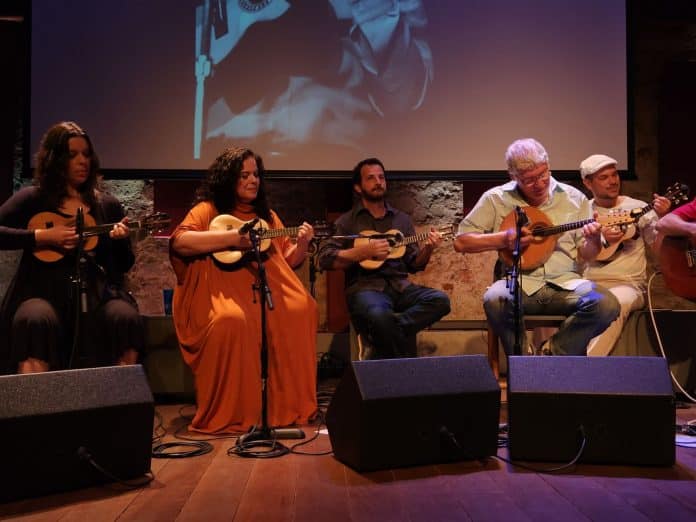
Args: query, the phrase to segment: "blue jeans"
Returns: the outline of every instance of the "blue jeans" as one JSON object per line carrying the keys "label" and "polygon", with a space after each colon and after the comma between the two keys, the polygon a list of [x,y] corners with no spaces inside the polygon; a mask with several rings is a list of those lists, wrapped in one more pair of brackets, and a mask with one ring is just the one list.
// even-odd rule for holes
{"label": "blue jeans", "polygon": [[382,291],[370,290],[358,290],[347,295],[348,308],[354,327],[372,346],[373,350],[369,357],[373,359],[408,357],[417,356],[416,343],[416,333],[432,324],[450,312],[450,300],[444,292],[415,284],[410,284],[401,293],[388,286]]}
{"label": "blue jeans", "polygon": [[[589,341],[602,332],[619,316],[620,306],[615,296],[607,290],[591,281],[586,281],[573,291],[563,290],[547,284],[531,296],[522,292],[522,306],[523,314],[566,315],[567,319],[560,326],[558,332],[550,338],[550,348],[555,355],[586,355]],[[515,338],[514,325],[513,300],[505,280],[501,279],[495,282],[484,294],[484,309],[489,323],[501,340],[507,355],[513,354]],[[520,345],[524,353],[527,345],[525,329],[521,320],[520,325]]]}

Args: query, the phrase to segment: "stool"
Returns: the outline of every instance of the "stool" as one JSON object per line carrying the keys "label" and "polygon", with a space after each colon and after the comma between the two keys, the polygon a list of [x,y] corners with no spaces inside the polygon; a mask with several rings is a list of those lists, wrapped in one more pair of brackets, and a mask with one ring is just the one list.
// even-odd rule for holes
{"label": "stool", "polygon": [[[524,320],[525,330],[532,330],[538,327],[558,327],[566,320],[567,316],[561,315],[525,315]],[[488,324],[487,332],[488,348],[488,355],[489,363],[494,374],[497,380],[499,377],[499,337]],[[526,350],[525,346],[522,350]]]}

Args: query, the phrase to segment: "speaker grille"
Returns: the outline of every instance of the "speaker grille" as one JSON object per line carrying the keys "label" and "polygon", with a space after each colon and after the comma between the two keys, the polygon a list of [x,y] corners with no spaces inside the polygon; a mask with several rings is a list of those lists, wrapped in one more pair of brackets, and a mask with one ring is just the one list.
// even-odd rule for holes
{"label": "speaker grille", "polygon": [[497,453],[497,436],[500,402],[500,389],[484,356],[459,356],[380,360],[355,362],[347,370],[337,388],[327,413],[327,426],[336,458],[357,470],[372,470],[449,461],[481,458]]}
{"label": "speaker grille", "polygon": [[3,463],[4,485],[0,490],[0,502],[74,489],[108,481],[87,462],[79,457],[79,451],[86,450],[99,465],[120,479],[131,479],[141,476],[150,469],[152,434],[154,414],[153,400],[141,365],[117,367],[71,370],[37,374],[0,376],[0,431],[3,435],[3,440],[12,441],[12,450],[7,452]]}
{"label": "speaker grille", "polygon": [[673,397],[666,360],[655,357],[509,357],[509,445],[511,459],[518,460],[569,462],[578,454],[584,434],[586,445],[579,461],[591,463],[652,465],[671,465],[675,462],[674,433],[675,414]]}

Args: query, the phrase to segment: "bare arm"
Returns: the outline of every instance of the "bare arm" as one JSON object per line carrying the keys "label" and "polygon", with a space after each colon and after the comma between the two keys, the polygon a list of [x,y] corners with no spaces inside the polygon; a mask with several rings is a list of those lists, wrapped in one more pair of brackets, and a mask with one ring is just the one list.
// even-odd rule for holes
{"label": "bare arm", "polygon": [[[579,255],[586,261],[593,261],[597,256],[601,250],[601,234],[602,226],[596,221],[583,226],[582,233],[583,231],[584,240],[578,249]],[[596,212],[594,215],[595,220],[598,216]]]}
{"label": "bare arm", "polygon": [[304,262],[310,243],[314,236],[314,229],[309,223],[303,222],[299,228],[296,243],[286,250],[284,258],[292,268],[295,268]]}
{"label": "bare arm", "polygon": [[668,214],[659,219],[656,225],[656,230],[661,233],[668,236],[689,236],[693,239],[696,239],[696,222],[689,222],[685,221],[680,217],[674,214]]}
{"label": "bare arm", "polygon": [[491,233],[475,233],[475,232],[460,234],[454,239],[454,250],[460,253],[475,253],[493,250],[498,250],[506,247],[506,231]]}
{"label": "bare arm", "polygon": [[[511,250],[515,247],[516,229],[508,229],[502,231],[491,233],[479,233],[473,232],[460,234],[455,238],[454,247],[457,252],[464,253],[475,253],[493,250],[497,250],[506,249]],[[528,227],[521,227],[521,233],[520,246],[523,247],[527,246],[533,238],[531,231]]]}
{"label": "bare arm", "polygon": [[189,230],[182,233],[174,239],[172,246],[173,250],[183,257],[191,256],[209,253],[223,250],[229,248],[248,248],[251,246],[247,236],[240,236],[238,229],[231,229],[229,230],[193,231]]}

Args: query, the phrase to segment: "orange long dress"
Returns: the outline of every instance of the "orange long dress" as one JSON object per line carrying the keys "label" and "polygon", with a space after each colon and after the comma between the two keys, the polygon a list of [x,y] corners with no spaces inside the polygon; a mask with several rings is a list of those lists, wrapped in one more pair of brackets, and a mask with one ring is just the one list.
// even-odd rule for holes
{"label": "orange long dress", "polygon": [[[170,259],[178,279],[173,298],[173,318],[183,358],[193,371],[197,398],[197,410],[191,425],[192,430],[208,433],[233,432],[261,425],[261,314],[258,296],[255,303],[252,286],[256,280],[256,263],[243,262],[235,264],[233,269],[222,269],[210,255],[182,257],[170,249]],[[290,238],[273,238],[264,264],[274,306],[274,310],[266,312],[269,357],[268,372],[268,426],[273,427],[305,423],[317,411],[316,392],[316,333],[318,320],[316,304],[285,259],[284,254],[291,245]],[[203,202],[194,206],[172,235],[170,243],[184,231],[205,231],[218,212],[210,202]],[[232,214],[243,220],[253,219],[254,214],[237,210]],[[282,228],[283,224],[273,212],[270,228]]]}

